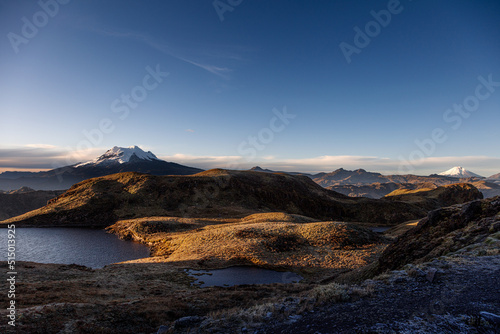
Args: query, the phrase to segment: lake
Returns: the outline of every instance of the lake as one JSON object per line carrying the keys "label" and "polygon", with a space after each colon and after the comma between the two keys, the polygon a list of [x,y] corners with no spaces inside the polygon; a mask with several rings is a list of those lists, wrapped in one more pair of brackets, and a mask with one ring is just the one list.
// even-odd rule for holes
{"label": "lake", "polygon": [[280,272],[257,267],[243,266],[228,267],[230,268],[211,270],[200,270],[186,269],[186,273],[197,280],[194,284],[201,287],[218,286],[224,287],[247,284],[260,284],[283,283],[295,283],[303,279],[301,276],[292,272]]}
{"label": "lake", "polygon": [[[42,263],[76,264],[94,268],[101,268],[106,265],[118,262],[148,257],[150,253],[149,247],[139,243],[121,240],[115,235],[107,233],[103,230],[83,228],[15,228],[16,250],[16,261],[30,261]],[[7,258],[7,238],[8,229],[0,228],[0,259],[5,262]]]}

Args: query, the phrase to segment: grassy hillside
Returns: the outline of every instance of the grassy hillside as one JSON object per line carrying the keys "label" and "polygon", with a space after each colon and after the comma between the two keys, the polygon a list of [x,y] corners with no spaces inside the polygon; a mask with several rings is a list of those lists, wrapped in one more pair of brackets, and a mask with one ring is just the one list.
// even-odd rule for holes
{"label": "grassy hillside", "polygon": [[48,201],[62,194],[64,191],[39,191],[29,190],[27,191],[14,191],[6,193],[0,193],[0,220],[11,218],[29,211],[40,208],[46,205]]}
{"label": "grassy hillside", "polygon": [[121,219],[127,219],[156,216],[170,216],[188,218],[240,218],[253,213],[272,212],[278,211],[307,216],[322,220],[359,221],[380,224],[394,224],[425,216],[426,211],[412,204],[362,198],[351,198],[320,187],[307,177],[245,171],[231,171],[216,169],[189,176],[157,176],[135,173],[121,173],[87,180],[77,184],[42,208],[3,222],[15,222],[19,224],[41,226],[83,226],[106,227]]}
{"label": "grassy hillside", "polygon": [[436,209],[456,204],[462,204],[474,200],[483,198],[483,196],[479,190],[471,184],[465,183],[460,183],[458,184],[454,184],[442,186],[435,189],[428,188],[414,189],[416,190],[400,189],[396,190],[385,196],[384,198],[390,200],[404,202],[410,204],[416,205],[430,211]]}
{"label": "grassy hillside", "polygon": [[365,265],[385,247],[387,240],[367,229],[349,223],[337,222],[320,222],[308,217],[279,213],[264,213],[251,215],[238,220],[168,218],[154,217],[119,221],[107,229],[126,239],[133,239],[153,246],[153,258],[143,259],[131,262],[143,263],[148,262],[165,262],[192,268],[218,268],[233,265],[254,265],[270,268],[302,270],[307,274],[322,275],[332,275],[337,270],[344,271]]}

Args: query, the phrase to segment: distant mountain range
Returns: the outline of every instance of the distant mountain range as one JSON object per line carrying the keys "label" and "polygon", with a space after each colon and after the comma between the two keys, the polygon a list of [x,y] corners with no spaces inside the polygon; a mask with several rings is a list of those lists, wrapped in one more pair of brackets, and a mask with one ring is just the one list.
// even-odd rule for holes
{"label": "distant mountain range", "polygon": [[[500,195],[500,174],[494,175],[486,179],[473,172],[467,170],[462,167],[455,167],[447,171],[439,174],[432,174],[428,176],[421,176],[409,174],[405,175],[385,175],[375,172],[369,172],[363,169],[359,169],[352,171],[341,168],[329,173],[319,173],[315,174],[280,172],[294,175],[301,174],[309,177],[318,184],[328,189],[353,197],[381,198],[395,190],[402,189],[412,190],[423,189],[434,189],[438,187],[458,183],[471,183],[479,189],[485,197],[490,197]],[[270,173],[274,171],[256,166],[250,170]]]}
{"label": "distant mountain range", "polygon": [[[136,146],[125,148],[115,146],[100,156],[92,160],[43,172],[15,172],[8,171],[0,174],[0,190],[9,191],[25,187],[29,187],[35,190],[64,190],[79,182],[91,178],[109,175],[124,172],[137,172],[155,175],[192,175],[203,171],[202,169],[190,167],[171,162],[167,162],[157,158],[152,152],[146,152]],[[255,166],[249,170],[256,172],[269,173],[277,173],[307,176],[322,187],[332,190],[351,197],[357,197],[380,198],[398,189],[414,190],[419,189],[432,189],[442,186],[457,183],[471,183],[481,190],[485,197],[500,195],[500,173],[493,175],[486,179],[462,167],[454,167],[444,172],[427,176],[409,175],[384,175],[380,173],[358,169],[353,171],[340,168],[329,173],[307,174],[309,173],[276,171]]]}
{"label": "distant mountain range", "polygon": [[[463,182],[484,179],[484,177],[478,175],[461,167],[455,167],[445,172],[438,174],[432,174],[428,176],[420,176],[411,174],[403,175],[385,175],[375,172],[369,172],[363,169],[359,169],[352,171],[341,168],[329,173],[324,173],[311,174],[295,172],[280,172],[255,166],[249,170],[271,173],[284,173],[292,175],[304,175],[309,177],[322,186],[327,187],[342,185],[354,185],[358,186],[365,185],[369,185],[375,183],[395,183],[400,184],[409,183],[413,184],[418,183],[432,182],[438,186],[455,183],[459,180]],[[495,175],[500,181],[500,173]],[[491,175],[490,179],[496,177]]]}
{"label": "distant mountain range", "polygon": [[132,171],[157,175],[192,175],[204,170],[185,166],[179,164],[158,159],[152,152],[146,152],[137,146],[133,146],[126,148],[115,146],[100,156],[93,160],[55,169],[49,171],[33,173],[21,172],[5,172],[0,174],[0,190],[8,191],[24,187],[28,187],[38,190],[59,190],[68,189],[74,184],[90,178],[108,175],[116,173]]}
{"label": "distant mountain range", "polygon": [[500,173],[496,174],[495,174],[487,178],[490,180],[499,180],[500,182]]}
{"label": "distant mountain range", "polygon": [[[246,216],[250,214],[262,212],[288,212],[318,219],[366,222],[377,222],[381,224],[394,224],[426,216],[426,211],[419,207],[405,203],[363,198],[351,198],[323,188],[316,184],[308,177],[246,171],[210,170],[191,177],[181,176],[156,176],[134,173],[121,173],[97,178],[80,183],[62,195],[50,201],[44,208],[32,211],[15,219],[16,224],[26,224],[30,226],[82,226],[105,227],[120,219],[127,219],[151,216],[194,217],[221,217]],[[198,195],[193,197],[194,189],[200,189]],[[211,192],[212,188],[219,191]],[[133,188],[133,192],[128,191]]]}

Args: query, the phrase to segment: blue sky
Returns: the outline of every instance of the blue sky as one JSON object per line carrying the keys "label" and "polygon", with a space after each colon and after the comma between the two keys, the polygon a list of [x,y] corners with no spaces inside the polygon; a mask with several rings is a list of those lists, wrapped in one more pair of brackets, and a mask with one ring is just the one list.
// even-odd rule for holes
{"label": "blue sky", "polygon": [[[329,171],[339,168],[361,168],[388,173],[430,174],[460,165],[486,176],[500,172],[500,130],[500,61],[500,2],[496,1],[263,1],[255,0],[185,1],[55,1],[4,1],[0,0],[0,166],[0,170],[30,169],[36,170],[88,160],[114,146],[138,145],[167,160],[205,168],[218,167],[245,168],[257,165],[281,170]],[[340,46],[348,44],[357,51],[346,57]],[[465,104],[471,111],[454,112],[454,104]],[[356,41],[357,26],[364,36]]]}

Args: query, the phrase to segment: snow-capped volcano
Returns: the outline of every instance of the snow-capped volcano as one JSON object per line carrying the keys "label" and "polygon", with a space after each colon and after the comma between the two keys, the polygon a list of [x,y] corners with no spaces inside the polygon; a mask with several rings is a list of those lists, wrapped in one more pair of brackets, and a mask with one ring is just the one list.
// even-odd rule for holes
{"label": "snow-capped volcano", "polygon": [[127,148],[119,147],[115,146],[97,158],[77,165],[74,167],[79,167],[87,165],[104,165],[117,163],[122,164],[127,163],[132,161],[143,160],[147,161],[160,160],[150,151],[146,152],[137,146],[131,146]]}
{"label": "snow-capped volcano", "polygon": [[182,165],[172,162],[168,162],[157,158],[157,156],[151,152],[146,152],[137,146],[131,146],[127,148],[119,147],[115,146],[100,156],[92,160],[74,165],[66,166],[42,172],[22,174],[16,177],[6,178],[0,178],[0,189],[14,190],[24,186],[28,186],[37,190],[54,190],[67,189],[76,183],[91,178],[108,175],[116,173],[129,172],[147,173],[153,175],[191,175],[204,171],[201,169]]}
{"label": "snow-capped volcano", "polygon": [[460,178],[464,178],[477,177],[481,178],[483,177],[466,169],[460,166],[458,166],[450,169],[444,172],[437,174],[439,175],[453,177]]}

